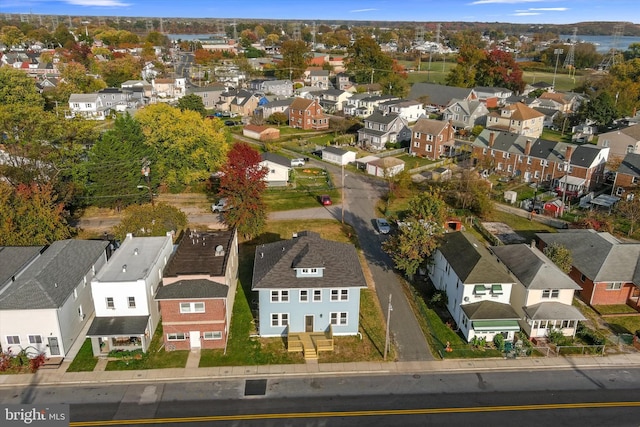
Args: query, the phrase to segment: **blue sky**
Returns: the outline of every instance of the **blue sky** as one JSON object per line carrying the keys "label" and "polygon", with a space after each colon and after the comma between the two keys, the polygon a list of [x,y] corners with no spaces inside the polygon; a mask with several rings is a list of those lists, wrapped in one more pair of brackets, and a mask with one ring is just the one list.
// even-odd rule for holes
{"label": "blue sky", "polygon": [[464,21],[530,23],[572,23],[584,21],[622,21],[640,23],[640,0],[399,0],[323,0],[307,2],[300,0],[230,0],[222,1],[200,0],[0,0],[0,13],[18,13],[102,16],[182,17],[219,18],[247,18],[323,20],[329,19],[391,21]]}

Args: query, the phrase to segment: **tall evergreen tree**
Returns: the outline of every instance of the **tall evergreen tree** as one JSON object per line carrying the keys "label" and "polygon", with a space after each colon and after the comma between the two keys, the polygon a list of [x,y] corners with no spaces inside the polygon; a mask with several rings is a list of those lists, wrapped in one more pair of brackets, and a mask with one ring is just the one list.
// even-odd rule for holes
{"label": "tall evergreen tree", "polygon": [[[88,174],[89,183],[87,187],[87,191],[93,205],[107,207],[122,207],[148,199],[148,192],[139,190],[137,185],[156,187],[158,180],[153,173],[153,149],[144,143],[144,137],[140,124],[128,114],[116,119],[114,128],[104,133],[101,138],[92,148],[89,153]],[[146,181],[141,172],[145,158],[149,163],[152,171],[149,175],[151,181]]]}

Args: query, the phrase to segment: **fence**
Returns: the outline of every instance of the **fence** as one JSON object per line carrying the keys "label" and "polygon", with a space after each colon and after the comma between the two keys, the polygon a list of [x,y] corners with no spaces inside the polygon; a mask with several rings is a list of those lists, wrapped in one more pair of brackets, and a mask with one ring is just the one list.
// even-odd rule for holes
{"label": "fence", "polygon": [[408,152],[408,148],[400,148],[402,149],[397,149],[376,153],[375,155],[380,158],[402,154]]}
{"label": "fence", "polygon": [[499,246],[503,245],[503,242],[487,230],[481,223],[478,219],[474,217],[473,220],[473,225],[476,229],[478,231],[494,246]]}
{"label": "fence", "polygon": [[586,355],[584,354],[593,355],[600,354],[601,356],[605,356],[605,345],[581,345],[577,346],[556,346],[556,352],[557,356],[566,355]]}

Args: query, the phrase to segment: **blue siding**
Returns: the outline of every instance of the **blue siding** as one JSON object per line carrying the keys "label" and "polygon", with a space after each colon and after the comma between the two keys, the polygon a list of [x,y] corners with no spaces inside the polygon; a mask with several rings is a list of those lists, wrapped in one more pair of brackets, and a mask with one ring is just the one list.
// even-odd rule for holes
{"label": "blue siding", "polygon": [[[283,326],[271,326],[272,313],[284,313],[288,315],[290,331],[295,332],[305,332],[305,316],[314,315],[314,332],[323,332],[329,328],[331,320],[331,313],[347,313],[347,325],[333,325],[333,335],[354,335],[358,333],[360,294],[360,288],[348,288],[348,301],[331,301],[331,289],[321,289],[322,295],[322,301],[313,301],[313,289],[281,289],[289,291],[289,302],[271,302],[271,290],[259,290],[259,334],[264,337],[273,336],[286,336],[287,327]],[[300,302],[300,290],[308,290],[308,302]]]}

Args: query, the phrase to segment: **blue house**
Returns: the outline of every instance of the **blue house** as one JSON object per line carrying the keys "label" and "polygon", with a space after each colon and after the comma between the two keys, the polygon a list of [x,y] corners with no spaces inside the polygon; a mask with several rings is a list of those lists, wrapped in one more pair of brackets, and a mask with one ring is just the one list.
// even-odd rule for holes
{"label": "blue house", "polygon": [[297,234],[292,239],[261,245],[256,248],[253,275],[252,289],[259,293],[259,335],[263,337],[287,336],[289,351],[303,351],[306,357],[314,358],[317,351],[333,349],[333,335],[357,335],[359,328],[360,289],[367,287],[355,247],[350,244],[324,240],[317,233],[306,231]]}

